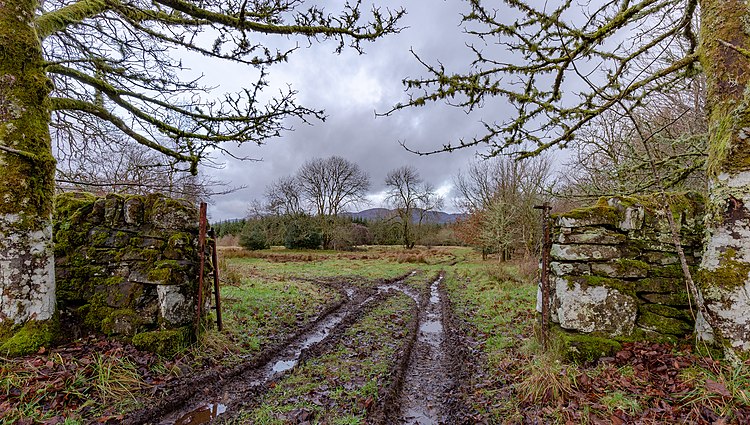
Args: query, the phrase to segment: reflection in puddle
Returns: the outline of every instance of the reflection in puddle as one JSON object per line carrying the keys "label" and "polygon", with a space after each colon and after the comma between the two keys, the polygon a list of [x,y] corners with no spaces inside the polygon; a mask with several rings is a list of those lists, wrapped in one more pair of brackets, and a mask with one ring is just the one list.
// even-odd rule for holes
{"label": "reflection in puddle", "polygon": [[291,345],[281,357],[281,359],[276,361],[271,364],[267,365],[265,375],[266,379],[270,379],[279,373],[285,372],[296,366],[303,351],[320,342],[326,338],[334,327],[340,323],[344,317],[344,313],[337,313],[318,326],[313,333],[309,335],[303,340]]}
{"label": "reflection in puddle", "polygon": [[428,333],[441,333],[443,330],[442,323],[439,321],[425,321],[420,327],[420,331]]}
{"label": "reflection in puddle", "polygon": [[175,425],[195,425],[206,424],[226,411],[226,406],[222,404],[217,403],[215,404],[205,404],[193,411],[179,418],[175,423]]}
{"label": "reflection in puddle", "polygon": [[295,359],[291,359],[293,360],[281,360],[276,362],[272,367],[272,372],[277,373],[284,372],[292,368],[297,364],[297,360]]}

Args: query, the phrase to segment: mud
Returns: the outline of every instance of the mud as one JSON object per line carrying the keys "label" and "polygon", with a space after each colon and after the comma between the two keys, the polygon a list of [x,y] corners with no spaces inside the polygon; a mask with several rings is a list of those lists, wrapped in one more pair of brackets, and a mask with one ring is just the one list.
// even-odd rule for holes
{"label": "mud", "polygon": [[381,282],[376,288],[351,287],[340,282],[319,282],[336,288],[345,300],[329,308],[313,322],[290,338],[258,356],[232,368],[218,369],[182,382],[177,387],[160,390],[164,395],[153,405],[130,414],[121,422],[127,424],[198,425],[228,418],[241,407],[245,408],[257,402],[272,383],[306,359],[318,355],[338,340],[351,325],[361,318],[362,314],[386,298],[389,291],[403,292],[412,297],[419,297],[413,290],[401,284],[401,280],[393,279]]}
{"label": "mud", "polygon": [[445,393],[450,387],[451,377],[447,369],[448,356],[446,352],[441,298],[438,288],[443,278],[442,274],[430,285],[429,299],[421,313],[419,330],[416,342],[412,351],[398,403],[400,410],[396,419],[397,423],[406,424],[433,425],[446,423]]}

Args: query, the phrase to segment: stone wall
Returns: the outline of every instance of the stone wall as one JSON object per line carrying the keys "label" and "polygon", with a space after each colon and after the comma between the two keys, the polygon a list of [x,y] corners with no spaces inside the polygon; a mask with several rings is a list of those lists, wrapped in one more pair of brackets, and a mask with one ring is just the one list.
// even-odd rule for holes
{"label": "stone wall", "polygon": [[[688,293],[666,215],[656,197],[615,197],[601,200],[593,207],[580,209],[554,216],[550,271],[551,301],[551,318],[559,335],[566,341],[573,357],[592,358],[609,354],[618,348],[621,341],[634,340],[674,340],[692,333],[695,325],[689,306]],[[693,194],[669,194],[670,201],[688,262],[692,267],[699,264],[702,251],[703,221],[703,198]]]}
{"label": "stone wall", "polygon": [[192,204],[158,195],[134,196],[108,195],[102,199],[86,193],[65,193],[56,198],[54,238],[55,242],[57,301],[62,318],[87,329],[131,338],[135,344],[157,351],[170,351],[193,337],[192,324],[195,317],[195,302],[199,262],[198,243],[198,211]]}

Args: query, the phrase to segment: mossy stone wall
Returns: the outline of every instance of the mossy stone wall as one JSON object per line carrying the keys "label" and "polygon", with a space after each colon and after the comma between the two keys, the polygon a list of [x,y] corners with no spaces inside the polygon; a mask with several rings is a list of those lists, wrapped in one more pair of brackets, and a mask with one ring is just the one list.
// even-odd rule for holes
{"label": "mossy stone wall", "polygon": [[[190,327],[194,320],[199,262],[198,237],[198,211],[192,204],[160,195],[134,196],[110,195],[99,197],[86,193],[65,193],[57,197],[55,202],[54,229],[58,308],[62,314],[69,316],[83,327],[108,334],[130,337],[146,332],[160,332]],[[144,335],[133,341],[147,340]]]}
{"label": "mossy stone wall", "polygon": [[[657,196],[649,197],[622,197],[602,198],[595,206],[575,210],[554,216],[550,271],[552,321],[570,349],[580,353],[607,355],[618,346],[617,342],[640,339],[653,340],[675,340],[693,332],[695,325],[686,285],[662,202]],[[698,266],[702,252],[704,199],[696,193],[668,194],[675,221],[680,233],[682,245],[690,265]],[[600,349],[590,347],[593,340]]]}

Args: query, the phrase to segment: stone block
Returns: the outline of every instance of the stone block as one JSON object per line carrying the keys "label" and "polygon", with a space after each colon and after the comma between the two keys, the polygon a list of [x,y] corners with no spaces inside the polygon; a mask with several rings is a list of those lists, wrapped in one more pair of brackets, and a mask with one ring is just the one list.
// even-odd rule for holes
{"label": "stone block", "polygon": [[124,224],[123,201],[122,196],[114,194],[108,194],[105,199],[104,204],[105,209],[104,212],[104,222],[107,226],[118,227]]}
{"label": "stone block", "polygon": [[643,312],[638,315],[637,324],[641,328],[661,334],[666,334],[680,336],[692,333],[694,326],[691,324],[681,320],[667,317],[648,312]]}
{"label": "stone block", "polygon": [[144,207],[142,199],[139,197],[130,197],[124,201],[124,219],[126,224],[135,226],[139,226],[143,223],[144,213]]}
{"label": "stone block", "polygon": [[[680,293],[646,293],[640,294],[641,298],[650,303],[663,305],[668,306],[687,307],[689,304],[688,296],[686,292]],[[693,304],[695,308],[695,304],[693,303]]]}
{"label": "stone block", "polygon": [[598,205],[593,207],[576,209],[567,213],[564,213],[556,216],[556,225],[559,227],[572,228],[592,226],[604,226],[606,225],[614,227],[620,222],[620,215],[617,209],[604,205]]}
{"label": "stone block", "polygon": [[589,264],[584,262],[575,262],[567,263],[554,261],[550,263],[550,272],[554,275],[560,276],[569,275],[587,275],[591,274],[591,269]]}
{"label": "stone block", "polygon": [[660,316],[677,319],[684,321],[691,324],[694,322],[693,313],[691,313],[689,309],[684,308],[680,309],[664,305],[654,304],[642,304],[638,310],[642,313],[647,312],[659,315]]}
{"label": "stone block", "polygon": [[617,245],[626,242],[626,235],[600,227],[583,227],[581,228],[570,229],[573,231],[565,232],[560,232],[557,237],[557,242],[560,244],[592,244]]}
{"label": "stone block", "polygon": [[597,245],[589,244],[569,245],[553,244],[550,251],[552,260],[565,261],[585,261],[610,260],[621,257],[623,253],[619,246],[609,245]]}
{"label": "stone block", "polygon": [[556,314],[560,325],[563,329],[586,333],[599,332],[614,336],[622,336],[630,334],[634,328],[637,312],[638,302],[635,298],[605,286],[591,286],[585,287],[575,283],[571,286],[566,279],[559,278],[554,281],[556,297],[559,304],[556,310]]}
{"label": "stone block", "polygon": [[183,326],[191,323],[195,313],[195,306],[191,294],[187,294],[186,288],[184,287],[169,285],[158,285],[157,290],[159,305],[159,314],[164,323],[170,327]]}
{"label": "stone block", "polygon": [[650,277],[635,281],[635,290],[639,293],[643,292],[646,293],[678,293],[685,292],[686,290],[684,279],[676,278],[664,278]]}
{"label": "stone block", "polygon": [[598,276],[602,276],[616,278],[644,278],[648,276],[651,266],[644,262],[636,260],[622,259],[615,259],[617,260],[601,263],[591,263],[591,274]]}

